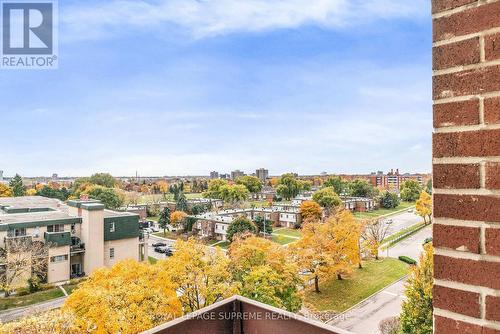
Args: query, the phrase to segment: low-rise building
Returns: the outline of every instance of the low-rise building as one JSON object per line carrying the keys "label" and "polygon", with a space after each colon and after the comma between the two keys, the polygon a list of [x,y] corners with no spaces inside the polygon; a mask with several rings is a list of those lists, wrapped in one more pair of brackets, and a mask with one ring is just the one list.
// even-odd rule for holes
{"label": "low-rise building", "polygon": [[[28,243],[40,242],[49,250],[43,260],[47,261],[45,280],[49,283],[63,281],[90,274],[96,269],[103,267],[110,267],[118,261],[125,259],[134,259],[140,261],[147,259],[147,246],[139,229],[139,216],[131,213],[106,210],[103,204],[95,200],[74,200],[64,203],[58,200],[36,196],[0,198],[0,246],[7,254],[5,263],[0,264],[4,275],[9,275],[9,242],[17,238],[21,238]],[[27,268],[28,278],[32,268]]]}

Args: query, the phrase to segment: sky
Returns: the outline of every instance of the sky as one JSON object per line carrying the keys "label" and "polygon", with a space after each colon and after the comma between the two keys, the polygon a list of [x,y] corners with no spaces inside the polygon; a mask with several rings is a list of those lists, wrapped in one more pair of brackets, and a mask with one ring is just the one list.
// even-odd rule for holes
{"label": "sky", "polygon": [[403,172],[429,172],[431,168],[432,101],[431,94],[431,31],[430,0],[125,0],[87,1],[59,0],[59,67],[55,70],[0,70],[0,169],[7,175],[39,176],[43,175],[82,176],[98,172],[109,172],[116,176],[141,175],[208,175],[210,171],[229,172],[238,168],[250,173],[261,167],[268,168],[272,175],[293,171],[301,174],[338,173],[365,173],[396,168]]}

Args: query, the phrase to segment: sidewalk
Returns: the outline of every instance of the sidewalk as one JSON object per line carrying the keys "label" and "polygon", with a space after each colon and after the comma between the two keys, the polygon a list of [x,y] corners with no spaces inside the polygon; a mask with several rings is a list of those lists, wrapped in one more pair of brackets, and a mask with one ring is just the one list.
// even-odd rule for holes
{"label": "sidewalk", "polygon": [[36,314],[37,313],[44,312],[59,308],[63,305],[65,300],[66,300],[67,296],[62,297],[35,304],[17,308],[15,308],[3,311],[0,312],[0,320],[2,323],[16,320],[16,319],[30,315]]}

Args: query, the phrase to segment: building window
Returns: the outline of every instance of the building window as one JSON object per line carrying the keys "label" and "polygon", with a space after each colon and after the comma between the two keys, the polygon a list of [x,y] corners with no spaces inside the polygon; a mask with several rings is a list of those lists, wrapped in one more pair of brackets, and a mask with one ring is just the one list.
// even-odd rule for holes
{"label": "building window", "polygon": [[63,262],[68,260],[68,256],[67,254],[65,255],[60,255],[51,257],[50,260],[52,263]]}
{"label": "building window", "polygon": [[62,224],[58,224],[60,225],[48,225],[47,228],[47,232],[64,232],[64,225]]}
{"label": "building window", "polygon": [[110,232],[115,232],[115,224],[116,223],[112,222],[110,224]]}
{"label": "building window", "polygon": [[115,255],[115,250],[114,248],[110,248],[110,250],[109,255],[110,259],[114,259]]}
{"label": "building window", "polygon": [[26,236],[26,228],[15,228],[17,229],[9,230],[8,232],[8,236],[11,237],[17,237]]}
{"label": "building window", "polygon": [[38,226],[34,228],[33,231],[33,237],[38,238],[40,234],[40,229]]}
{"label": "building window", "polygon": [[74,224],[71,224],[71,234],[76,234],[76,224],[72,223]]}

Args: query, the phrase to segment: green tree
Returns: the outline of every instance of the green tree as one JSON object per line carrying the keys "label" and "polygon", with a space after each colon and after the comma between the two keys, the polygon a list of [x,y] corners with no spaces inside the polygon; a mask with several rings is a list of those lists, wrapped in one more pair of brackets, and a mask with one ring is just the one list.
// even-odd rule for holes
{"label": "green tree", "polygon": [[119,196],[115,189],[103,187],[104,186],[94,185],[88,191],[88,195],[92,198],[101,201],[107,209],[116,209],[122,206],[125,199]]}
{"label": "green tree", "polygon": [[344,193],[345,191],[346,186],[346,182],[344,182],[340,176],[331,176],[333,177],[329,177],[323,184],[323,187],[333,187],[335,193],[340,194]]}
{"label": "green tree", "polygon": [[67,200],[70,194],[69,193],[67,189],[63,187],[64,188],[58,189],[54,189],[46,185],[43,188],[37,191],[37,195],[49,198],[55,198],[60,200],[63,201]]}
{"label": "green tree", "polygon": [[158,223],[161,229],[162,228],[163,229],[163,233],[164,235],[166,234],[166,230],[170,224],[170,218],[171,212],[167,205],[161,212],[159,218]]}
{"label": "green tree", "polygon": [[248,189],[243,185],[239,184],[231,185],[227,184],[220,187],[220,197],[218,197],[226,202],[233,203],[240,202],[244,201],[248,199],[249,193]]}
{"label": "green tree", "polygon": [[320,206],[324,208],[327,216],[331,214],[334,210],[342,205],[342,202],[339,196],[335,192],[333,187],[327,187],[321,189],[314,193],[313,200],[319,204]]}
{"label": "green tree", "polygon": [[88,180],[88,182],[93,184],[98,185],[109,188],[114,188],[116,184],[117,186],[117,181],[111,174],[107,173],[94,173]]}
{"label": "green tree", "polygon": [[252,233],[256,233],[257,229],[254,223],[253,223],[247,218],[243,216],[242,216],[235,218],[229,226],[226,237],[231,242],[233,241],[233,237],[238,234],[242,234],[248,232]]}
{"label": "green tree", "polygon": [[252,176],[243,176],[238,178],[237,177],[236,183],[239,184],[243,185],[247,188],[250,193],[256,193],[260,192],[262,188],[262,184],[259,178]]}
{"label": "green tree", "polygon": [[384,208],[388,209],[395,208],[400,204],[400,201],[397,195],[397,194],[387,191],[385,191],[382,195],[380,199],[380,205]]}
{"label": "green tree", "polygon": [[180,192],[177,199],[176,204],[176,210],[181,211],[187,212],[188,210],[188,205],[186,197],[183,192]]}
{"label": "green tree", "polygon": [[422,188],[420,184],[417,181],[413,180],[407,180],[401,185],[400,190],[401,200],[409,202],[413,202],[419,199]]}
{"label": "green tree", "polygon": [[433,330],[433,315],[432,298],[433,276],[433,254],[432,243],[429,243],[424,246],[424,251],[420,257],[419,264],[411,267],[406,285],[405,292],[406,299],[403,301],[402,310],[400,317],[402,333],[409,334],[431,334]]}
{"label": "green tree", "polygon": [[431,195],[432,195],[433,185],[432,179],[431,179],[427,182],[426,187],[426,192]]}
{"label": "green tree", "polygon": [[218,179],[214,179],[209,182],[207,191],[202,194],[206,198],[221,199],[221,187],[225,186],[228,184],[226,180]]}
{"label": "green tree", "polygon": [[357,179],[347,184],[347,191],[350,196],[359,197],[372,197],[376,195],[377,191],[367,180],[359,179]]}
{"label": "green tree", "polygon": [[281,176],[278,182],[278,185],[276,189],[277,193],[286,200],[290,200],[298,195],[302,189],[302,185],[293,174],[285,174]]}
{"label": "green tree", "polygon": [[23,182],[22,177],[18,174],[16,174],[14,178],[10,181],[9,186],[11,188],[13,196],[16,197],[25,196],[26,190],[23,184]]}
{"label": "green tree", "polygon": [[257,229],[257,233],[263,233],[264,231],[264,226],[265,228],[265,234],[270,235],[271,235],[273,230],[272,226],[272,222],[269,220],[268,220],[261,216],[257,216],[254,220],[255,225]]}

